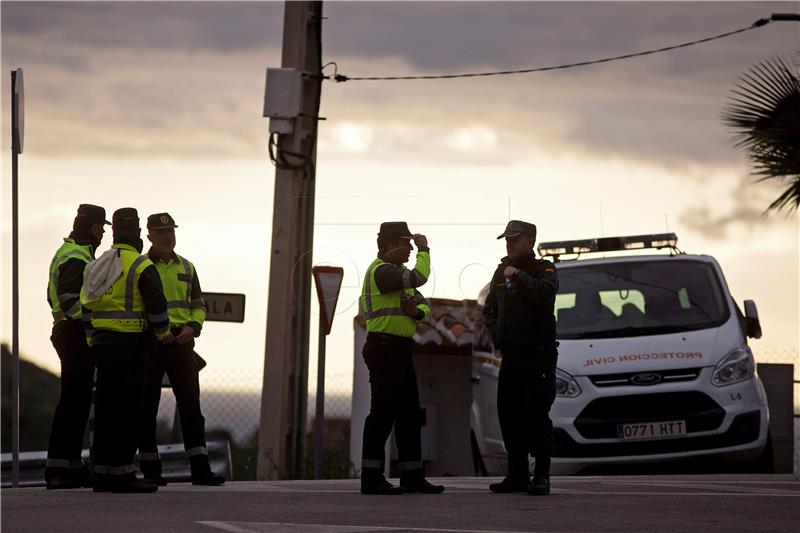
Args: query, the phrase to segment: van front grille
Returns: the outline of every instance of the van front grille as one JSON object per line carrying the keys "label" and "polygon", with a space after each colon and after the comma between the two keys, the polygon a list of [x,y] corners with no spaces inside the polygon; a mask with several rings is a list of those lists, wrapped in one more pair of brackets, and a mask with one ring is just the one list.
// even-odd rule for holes
{"label": "van front grille", "polygon": [[595,386],[600,387],[626,386],[631,385],[644,386],[653,385],[661,383],[667,383],[696,380],[702,370],[701,366],[696,368],[661,370],[645,372],[634,372],[610,374],[594,375],[588,377]]}

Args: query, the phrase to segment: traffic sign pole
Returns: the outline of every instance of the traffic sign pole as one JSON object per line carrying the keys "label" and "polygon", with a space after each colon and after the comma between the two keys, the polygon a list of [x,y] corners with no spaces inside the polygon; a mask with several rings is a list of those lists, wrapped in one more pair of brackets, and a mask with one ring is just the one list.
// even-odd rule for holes
{"label": "traffic sign pole", "polygon": [[12,389],[11,393],[12,427],[12,487],[19,487],[19,446],[20,442],[19,425],[20,375],[19,362],[19,266],[18,243],[18,155],[22,153],[24,129],[24,113],[23,80],[22,69],[19,68],[11,72],[12,174],[12,328]]}
{"label": "traffic sign pole", "polygon": [[314,433],[314,479],[322,479],[324,429],[325,365],[326,337],[330,332],[344,272],[341,267],[321,266],[314,266],[312,270],[320,308],[317,377],[316,402]]}
{"label": "traffic sign pole", "polygon": [[314,435],[314,479],[322,479],[323,451],[324,423],[325,374],[326,328],[324,317],[320,313],[319,327],[317,380],[315,422]]}

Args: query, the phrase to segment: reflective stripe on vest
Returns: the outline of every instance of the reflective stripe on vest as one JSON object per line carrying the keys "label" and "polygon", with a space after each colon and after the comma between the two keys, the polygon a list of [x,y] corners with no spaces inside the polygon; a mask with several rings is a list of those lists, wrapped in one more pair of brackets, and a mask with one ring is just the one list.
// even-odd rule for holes
{"label": "reflective stripe on vest", "polygon": [[[67,319],[79,319],[81,316],[81,307],[78,293],[65,293],[59,296],[57,292],[59,268],[70,259],[77,258],[83,261],[87,264],[93,260],[93,249],[91,245],[79,245],[71,238],[64,238],[64,242],[55,253],[50,265],[48,285],[48,300],[50,304],[54,323]],[[63,309],[62,300],[78,297],[78,301],[68,309]]]}
{"label": "reflective stripe on vest", "polygon": [[128,245],[115,245],[111,248],[118,248],[122,264],[122,274],[112,285],[110,289],[97,300],[87,302],[85,292],[82,288],[81,299],[84,306],[91,310],[91,324],[94,329],[107,330],[123,332],[140,332],[145,330],[145,314],[144,303],[138,288],[138,282],[142,272],[153,263],[145,256],[139,255],[137,251]]}

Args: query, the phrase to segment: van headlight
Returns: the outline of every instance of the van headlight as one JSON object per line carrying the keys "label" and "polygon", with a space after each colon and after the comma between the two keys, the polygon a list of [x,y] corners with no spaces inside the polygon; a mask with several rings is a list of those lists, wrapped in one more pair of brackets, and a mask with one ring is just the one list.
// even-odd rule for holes
{"label": "van headlight", "polygon": [[572,398],[576,397],[581,393],[581,389],[573,377],[569,374],[560,369],[556,368],[555,383],[556,396],[561,397],[568,397]]}
{"label": "van headlight", "polygon": [[754,376],[755,370],[755,365],[753,355],[749,347],[733,349],[716,367],[712,376],[712,384],[721,387],[747,380]]}

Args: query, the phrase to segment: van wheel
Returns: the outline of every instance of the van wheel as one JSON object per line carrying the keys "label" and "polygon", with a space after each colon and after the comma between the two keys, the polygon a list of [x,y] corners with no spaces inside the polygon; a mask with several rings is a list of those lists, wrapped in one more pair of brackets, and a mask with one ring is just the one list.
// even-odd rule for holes
{"label": "van wheel", "polygon": [[473,465],[475,476],[480,477],[487,477],[488,475],[475,435],[472,431],[470,437],[472,456]]}

